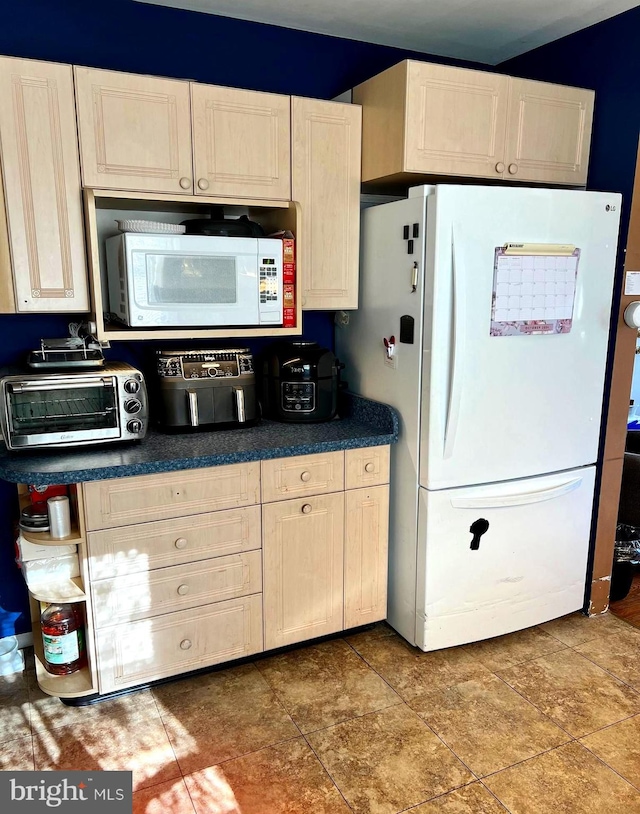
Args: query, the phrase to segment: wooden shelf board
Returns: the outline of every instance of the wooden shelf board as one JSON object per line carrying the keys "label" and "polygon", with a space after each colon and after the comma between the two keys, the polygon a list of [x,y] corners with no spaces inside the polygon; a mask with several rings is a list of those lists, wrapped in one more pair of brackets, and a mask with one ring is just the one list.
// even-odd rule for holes
{"label": "wooden shelf board", "polygon": [[50,695],[62,698],[72,698],[96,694],[99,690],[91,683],[91,674],[89,668],[85,667],[78,671],[66,676],[60,676],[49,673],[44,665],[43,645],[39,625],[34,625],[33,633],[36,673],[37,682],[42,691]]}
{"label": "wooden shelf board", "polygon": [[50,604],[55,603],[78,602],[87,601],[87,596],[83,589],[82,580],[78,577],[56,581],[49,579],[34,582],[26,580],[28,589],[32,596],[38,601]]}

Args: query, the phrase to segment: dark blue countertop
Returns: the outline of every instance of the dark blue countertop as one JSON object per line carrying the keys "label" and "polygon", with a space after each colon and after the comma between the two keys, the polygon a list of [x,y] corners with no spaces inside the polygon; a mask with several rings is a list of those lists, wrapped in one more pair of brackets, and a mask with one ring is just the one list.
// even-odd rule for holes
{"label": "dark blue countertop", "polygon": [[264,420],[255,427],[219,431],[171,434],[151,430],[143,441],[134,443],[28,452],[0,452],[0,478],[13,483],[31,483],[42,485],[57,483],[72,483],[175,471],[243,462],[389,444],[397,442],[399,426],[398,414],[392,407],[350,394],[344,394],[341,399],[340,418],[329,422],[313,424],[288,424]]}

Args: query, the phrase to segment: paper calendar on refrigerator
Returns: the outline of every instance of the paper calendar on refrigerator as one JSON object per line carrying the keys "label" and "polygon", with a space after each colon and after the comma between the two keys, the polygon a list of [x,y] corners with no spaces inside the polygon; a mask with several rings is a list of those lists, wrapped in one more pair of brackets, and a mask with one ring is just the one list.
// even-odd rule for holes
{"label": "paper calendar on refrigerator", "polygon": [[490,336],[513,336],[539,334],[561,334],[571,332],[580,249],[569,245],[545,244],[507,244],[495,249],[490,332]]}

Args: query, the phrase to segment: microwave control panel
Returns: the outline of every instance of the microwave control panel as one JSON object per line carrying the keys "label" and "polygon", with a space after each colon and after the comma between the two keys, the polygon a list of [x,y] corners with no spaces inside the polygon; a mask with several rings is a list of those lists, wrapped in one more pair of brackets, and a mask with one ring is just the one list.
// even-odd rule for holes
{"label": "microwave control panel", "polygon": [[157,372],[160,378],[202,379],[238,377],[247,374],[253,374],[253,362],[251,354],[246,350],[238,351],[209,351],[182,353],[159,354],[157,358]]}

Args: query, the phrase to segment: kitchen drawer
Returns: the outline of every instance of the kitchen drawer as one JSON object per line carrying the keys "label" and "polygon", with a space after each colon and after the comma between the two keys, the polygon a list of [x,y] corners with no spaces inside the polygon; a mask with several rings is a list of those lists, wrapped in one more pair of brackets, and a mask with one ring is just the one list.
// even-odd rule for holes
{"label": "kitchen drawer", "polygon": [[92,583],[91,590],[96,628],[152,617],[167,613],[257,593],[262,590],[261,550],[193,563],[189,563]]}
{"label": "kitchen drawer", "polygon": [[105,693],[261,652],[263,648],[262,623],[262,594],[253,595],[204,606],[195,613],[191,610],[180,611],[148,619],[114,626],[97,631],[96,638],[99,684],[99,692]]}
{"label": "kitchen drawer", "polygon": [[326,453],[275,459],[262,461],[262,502],[267,503],[288,498],[295,498],[340,491],[344,490],[344,453],[340,451]]}
{"label": "kitchen drawer", "polygon": [[197,515],[184,518],[138,524],[120,528],[89,532],[87,536],[90,574],[92,581],[103,579],[228,555],[261,548],[261,528],[260,507],[256,505],[247,507]]}
{"label": "kitchen drawer", "polygon": [[352,489],[389,483],[390,455],[390,449],[388,445],[347,450],[345,454],[345,473],[346,489]]}
{"label": "kitchen drawer", "polygon": [[174,517],[178,517],[259,503],[259,488],[260,466],[258,462],[233,465],[93,482],[83,484],[87,530],[103,529]]}

